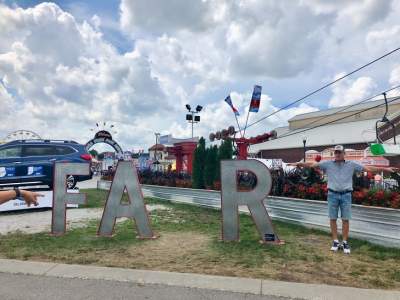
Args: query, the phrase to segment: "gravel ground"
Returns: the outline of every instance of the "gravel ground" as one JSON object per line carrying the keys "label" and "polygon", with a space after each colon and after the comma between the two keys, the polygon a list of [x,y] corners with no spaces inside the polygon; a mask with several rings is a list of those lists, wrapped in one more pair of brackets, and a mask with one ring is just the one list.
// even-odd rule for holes
{"label": "gravel ground", "polygon": [[[13,232],[20,231],[25,233],[29,233],[50,232],[51,224],[52,211],[48,210],[34,211],[30,210],[22,212],[20,211],[13,213],[0,213],[0,234],[7,234]],[[71,208],[67,210],[67,229],[69,228],[84,227],[87,223],[87,221],[95,219],[100,221],[103,212],[103,208],[83,208],[81,209]],[[163,205],[146,205],[148,211],[157,210],[170,209]],[[125,218],[119,218],[116,222],[121,222],[127,219]]]}

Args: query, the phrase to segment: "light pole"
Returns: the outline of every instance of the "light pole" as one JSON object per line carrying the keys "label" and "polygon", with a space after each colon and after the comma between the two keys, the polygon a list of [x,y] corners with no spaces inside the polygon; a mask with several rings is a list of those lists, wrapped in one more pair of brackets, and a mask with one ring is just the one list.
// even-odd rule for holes
{"label": "light pole", "polygon": [[188,104],[186,104],[186,109],[188,110],[189,114],[186,114],[186,119],[190,124],[191,122],[192,130],[192,139],[193,137],[193,129],[194,123],[196,123],[200,122],[200,116],[196,116],[196,114],[199,114],[203,107],[199,105],[196,106],[196,110],[194,111],[191,110],[191,106]]}
{"label": "light pole", "polygon": [[303,143],[303,150],[304,162],[306,162],[306,138],[304,135],[302,139]]}
{"label": "light pole", "polygon": [[158,169],[158,164],[157,155],[157,151],[158,139],[160,135],[160,133],[155,133],[156,142],[155,145],[154,160],[154,164],[157,171]]}

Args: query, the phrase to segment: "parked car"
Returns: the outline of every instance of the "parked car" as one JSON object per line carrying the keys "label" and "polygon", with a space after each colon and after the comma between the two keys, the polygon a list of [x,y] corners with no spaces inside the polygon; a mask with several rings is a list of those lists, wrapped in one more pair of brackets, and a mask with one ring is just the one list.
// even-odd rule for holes
{"label": "parked car", "polygon": [[[91,163],[91,155],[86,151],[85,146],[74,141],[54,140],[18,140],[0,145],[0,186],[46,185],[53,189],[53,171],[55,162],[64,162]],[[77,182],[87,180],[92,178],[92,173],[87,176],[75,176],[71,175],[67,177],[67,186],[69,189],[74,188]]]}

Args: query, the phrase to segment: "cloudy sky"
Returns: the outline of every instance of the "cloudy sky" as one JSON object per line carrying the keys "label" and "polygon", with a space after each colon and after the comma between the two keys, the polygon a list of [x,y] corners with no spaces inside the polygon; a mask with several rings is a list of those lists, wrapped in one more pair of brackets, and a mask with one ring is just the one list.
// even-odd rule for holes
{"label": "cloudy sky", "polygon": [[[284,1],[252,0],[161,0],[57,1],[53,2],[0,0],[0,139],[10,132],[20,129],[32,130],[47,138],[76,140],[83,143],[89,140],[96,122],[115,124],[115,138],[126,150],[147,148],[154,142],[154,132],[171,133],[177,137],[189,137],[191,130],[185,119],[185,103],[204,106],[201,123],[195,126],[195,135],[207,136],[210,132],[236,124],[233,115],[223,100],[229,93],[241,113],[240,122],[244,123],[251,93],[254,83],[264,86],[260,113],[249,115],[252,122],[363,64],[400,46],[400,1],[376,0],[339,0],[335,1],[313,0]],[[319,94],[254,126],[249,130],[250,134],[259,134],[285,124],[287,120],[296,114],[353,103],[400,83],[400,53],[396,53]]]}

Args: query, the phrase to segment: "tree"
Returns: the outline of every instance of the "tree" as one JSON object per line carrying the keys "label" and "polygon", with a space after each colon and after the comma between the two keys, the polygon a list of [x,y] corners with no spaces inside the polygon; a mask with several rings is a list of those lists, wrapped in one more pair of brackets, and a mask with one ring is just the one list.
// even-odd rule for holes
{"label": "tree", "polygon": [[206,187],[211,187],[215,184],[214,183],[218,178],[218,173],[217,175],[218,167],[218,148],[216,145],[211,147],[206,150],[206,157],[204,171],[204,180]]}
{"label": "tree", "polygon": [[229,139],[224,140],[221,145],[219,149],[219,159],[232,159],[233,153],[233,147],[232,140],[228,138]]}
{"label": "tree", "polygon": [[229,139],[223,140],[223,141],[220,146],[218,152],[217,171],[217,177],[220,181],[220,161],[224,159],[232,159],[233,153],[233,147],[232,140],[228,138]]}
{"label": "tree", "polygon": [[98,160],[103,160],[104,158],[104,152],[103,152],[99,154],[98,155]]}
{"label": "tree", "polygon": [[93,149],[88,152],[92,155],[90,156],[97,158],[98,154],[98,152],[94,149]]}
{"label": "tree", "polygon": [[194,153],[193,163],[192,174],[192,187],[194,188],[201,189],[205,187],[204,182],[204,171],[206,151],[205,144],[205,140],[202,136],[199,141],[199,143]]}

